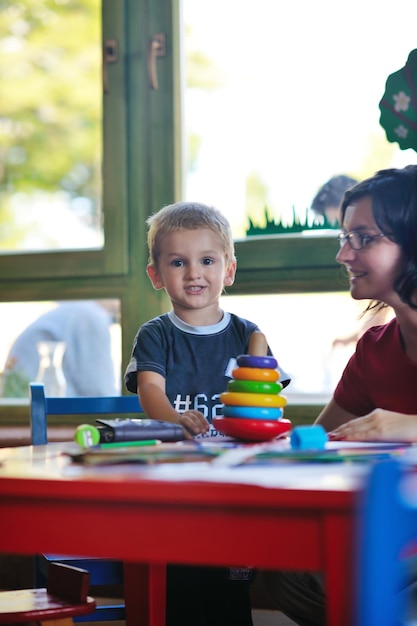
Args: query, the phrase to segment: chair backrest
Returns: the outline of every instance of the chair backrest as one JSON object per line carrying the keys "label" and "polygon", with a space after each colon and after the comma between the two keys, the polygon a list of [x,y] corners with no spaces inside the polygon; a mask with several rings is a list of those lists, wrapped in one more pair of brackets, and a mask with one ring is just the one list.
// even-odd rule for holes
{"label": "chair backrest", "polygon": [[355,622],[356,626],[397,626],[409,624],[410,595],[407,591],[407,586],[410,582],[410,549],[417,540],[417,473],[410,470],[409,466],[394,459],[374,464],[360,506],[358,518],[359,525],[358,530],[357,566],[355,585],[357,600],[356,604],[357,618]]}
{"label": "chair backrest", "polygon": [[143,412],[139,402],[138,396],[134,395],[129,396],[87,397],[46,397],[43,383],[30,383],[30,408],[31,430],[31,440],[33,445],[41,445],[46,444],[48,440],[47,433],[47,415],[87,415],[134,414]]}
{"label": "chair backrest", "polygon": [[47,592],[51,595],[72,602],[85,602],[87,601],[90,584],[90,575],[88,571],[83,569],[60,563],[51,563],[48,568],[47,587]]}

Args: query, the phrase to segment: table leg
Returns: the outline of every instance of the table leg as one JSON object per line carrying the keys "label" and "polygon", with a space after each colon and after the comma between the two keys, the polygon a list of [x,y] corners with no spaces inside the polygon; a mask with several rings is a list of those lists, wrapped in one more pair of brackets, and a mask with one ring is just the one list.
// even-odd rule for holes
{"label": "table leg", "polygon": [[324,543],[324,568],[327,605],[327,626],[351,626],[353,615],[353,557],[352,550],[354,538],[352,529],[353,523],[350,517],[336,514],[327,516],[325,522]]}
{"label": "table leg", "polygon": [[166,566],[163,564],[153,564],[124,562],[124,592],[126,611],[126,626],[165,626],[166,618],[165,612],[166,602]]}

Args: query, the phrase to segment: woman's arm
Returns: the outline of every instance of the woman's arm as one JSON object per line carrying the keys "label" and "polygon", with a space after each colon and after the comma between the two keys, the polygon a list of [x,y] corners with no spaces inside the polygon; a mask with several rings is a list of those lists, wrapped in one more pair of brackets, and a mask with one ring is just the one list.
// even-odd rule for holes
{"label": "woman's arm", "polygon": [[326,407],[322,411],[316,420],[314,424],[320,424],[324,427],[326,431],[333,431],[341,425],[357,417],[349,412],[341,408],[336,402],[333,398],[332,398]]}
{"label": "woman's arm", "polygon": [[417,415],[409,415],[381,409],[376,409],[367,415],[353,419],[335,429],[331,434],[332,440],[364,441],[405,442],[417,442]]}
{"label": "woman's arm", "polygon": [[143,411],[151,419],[156,419],[179,424],[183,427],[186,439],[190,439],[197,434],[203,434],[209,431],[209,424],[201,412],[193,410],[178,414],[172,406],[165,392],[165,379],[158,373],[147,371],[141,371],[137,373],[137,391]]}

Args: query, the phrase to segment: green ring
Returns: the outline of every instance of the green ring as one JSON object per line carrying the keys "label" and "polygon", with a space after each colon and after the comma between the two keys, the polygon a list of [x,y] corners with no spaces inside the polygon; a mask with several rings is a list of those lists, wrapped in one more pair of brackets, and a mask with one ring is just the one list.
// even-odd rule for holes
{"label": "green ring", "polygon": [[281,383],[275,382],[268,382],[245,380],[231,380],[228,384],[227,390],[231,392],[255,393],[270,394],[279,394],[282,389]]}

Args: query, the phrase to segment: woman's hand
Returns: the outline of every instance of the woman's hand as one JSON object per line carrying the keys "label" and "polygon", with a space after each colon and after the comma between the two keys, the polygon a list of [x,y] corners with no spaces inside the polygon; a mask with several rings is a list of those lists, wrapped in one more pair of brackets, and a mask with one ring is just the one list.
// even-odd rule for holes
{"label": "woman's hand", "polygon": [[359,441],[372,441],[393,442],[397,441],[408,442],[417,442],[417,415],[408,415],[382,409],[375,409],[368,415],[350,420],[329,433],[329,439],[334,440]]}

